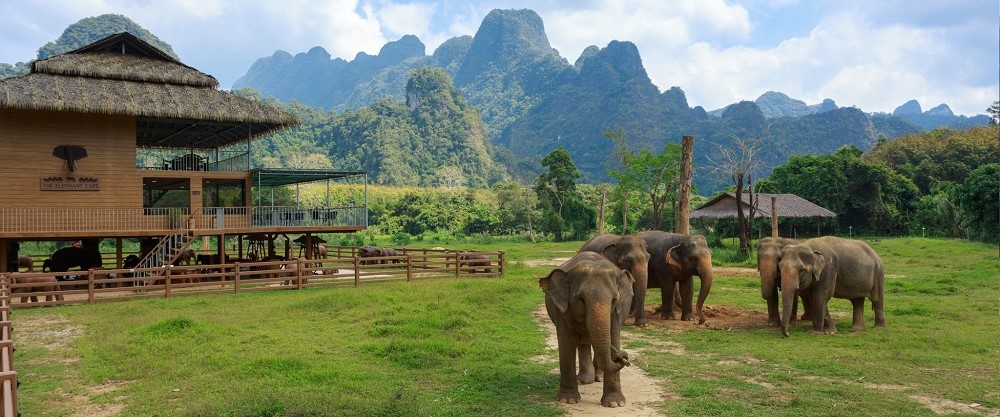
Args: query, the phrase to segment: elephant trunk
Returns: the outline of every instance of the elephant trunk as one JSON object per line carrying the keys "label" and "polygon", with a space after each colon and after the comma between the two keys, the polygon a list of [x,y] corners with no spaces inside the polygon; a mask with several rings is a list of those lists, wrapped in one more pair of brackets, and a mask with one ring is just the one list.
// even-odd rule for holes
{"label": "elephant trunk", "polygon": [[713,270],[710,259],[706,259],[701,262],[698,268],[698,274],[701,280],[700,290],[697,301],[697,312],[699,319],[699,324],[702,324],[706,321],[703,309],[705,301],[711,289],[713,278]]}
{"label": "elephant trunk", "polygon": [[[615,362],[611,351],[612,343],[612,321],[612,307],[610,303],[597,302],[588,307],[587,325],[592,347],[594,352],[594,358],[595,366],[605,372],[618,372],[625,366],[620,362]],[[620,346],[615,346],[616,350]]]}
{"label": "elephant trunk", "polygon": [[645,297],[648,285],[648,263],[642,263],[632,267],[634,280],[633,289],[633,300],[631,308],[635,316],[635,324],[640,326],[645,325],[647,321],[644,310],[645,304]]}
{"label": "elephant trunk", "polygon": [[782,335],[786,337],[789,336],[788,330],[788,326],[792,318],[793,311],[796,303],[796,292],[798,288],[798,281],[794,271],[783,271],[781,275],[781,283],[782,305],[780,327]]}
{"label": "elephant trunk", "polygon": [[778,271],[778,266],[774,259],[762,259],[757,263],[761,281],[761,294],[763,299],[770,300],[777,296],[777,292],[776,294]]}

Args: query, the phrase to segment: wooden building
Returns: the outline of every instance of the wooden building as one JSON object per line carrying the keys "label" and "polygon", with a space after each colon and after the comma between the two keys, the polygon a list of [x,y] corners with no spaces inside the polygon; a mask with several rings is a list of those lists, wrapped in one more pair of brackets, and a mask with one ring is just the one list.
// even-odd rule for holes
{"label": "wooden building", "polygon": [[[340,172],[321,170],[253,169],[251,146],[254,139],[298,124],[298,120],[288,113],[218,89],[218,81],[127,33],[119,33],[73,51],[31,63],[30,74],[0,80],[0,203],[0,273],[9,269],[20,242],[116,239],[119,256],[116,266],[121,267],[122,239],[139,238],[157,245],[144,250],[147,267],[171,262],[179,250],[195,241],[214,238],[220,258],[225,259],[225,236],[264,236],[271,241],[284,234],[303,234],[309,240],[314,233],[351,232],[367,228],[367,179],[364,172]],[[350,203],[328,201],[321,207],[267,204],[268,187],[286,187],[303,182],[352,180],[363,195]]]}

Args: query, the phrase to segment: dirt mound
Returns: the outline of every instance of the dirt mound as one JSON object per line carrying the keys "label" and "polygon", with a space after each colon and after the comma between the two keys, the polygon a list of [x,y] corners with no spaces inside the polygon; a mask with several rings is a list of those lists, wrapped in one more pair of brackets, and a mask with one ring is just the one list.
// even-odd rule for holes
{"label": "dirt mound", "polygon": [[[763,311],[756,311],[725,305],[704,305],[706,322],[699,326],[696,321],[666,320],[661,318],[657,309],[660,305],[647,305],[645,309],[646,314],[649,319],[649,327],[662,328],[668,331],[677,331],[698,328],[709,330],[723,330],[730,331],[738,329],[759,328],[767,327],[767,313]],[[679,318],[679,311],[674,313]]]}

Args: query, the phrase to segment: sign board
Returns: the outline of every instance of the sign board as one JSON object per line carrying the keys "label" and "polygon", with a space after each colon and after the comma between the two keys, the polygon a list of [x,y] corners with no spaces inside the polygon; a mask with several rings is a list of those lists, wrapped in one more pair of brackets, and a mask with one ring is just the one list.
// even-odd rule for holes
{"label": "sign board", "polygon": [[75,176],[52,176],[50,177],[42,177],[40,180],[40,186],[42,191],[100,191],[99,179],[95,177]]}

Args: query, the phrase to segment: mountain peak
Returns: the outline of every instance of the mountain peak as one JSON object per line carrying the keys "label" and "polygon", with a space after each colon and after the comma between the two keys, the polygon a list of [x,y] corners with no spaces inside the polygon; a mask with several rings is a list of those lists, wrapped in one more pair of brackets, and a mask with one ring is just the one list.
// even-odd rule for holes
{"label": "mountain peak", "polygon": [[893,115],[898,116],[906,114],[918,114],[923,113],[920,104],[915,100],[910,100],[905,103],[894,110]]}
{"label": "mountain peak", "polygon": [[954,116],[954,114],[950,108],[947,104],[941,104],[925,112],[925,114],[931,115]]}
{"label": "mountain peak", "polygon": [[378,57],[393,62],[400,62],[413,57],[420,57],[425,56],[425,46],[415,35],[405,35],[398,40],[386,43],[380,50]]}
{"label": "mountain peak", "polygon": [[455,77],[456,84],[464,84],[491,66],[506,67],[524,57],[552,53],[552,49],[545,33],[543,21],[537,13],[530,9],[512,10],[494,9],[485,17],[476,34],[461,67]]}

